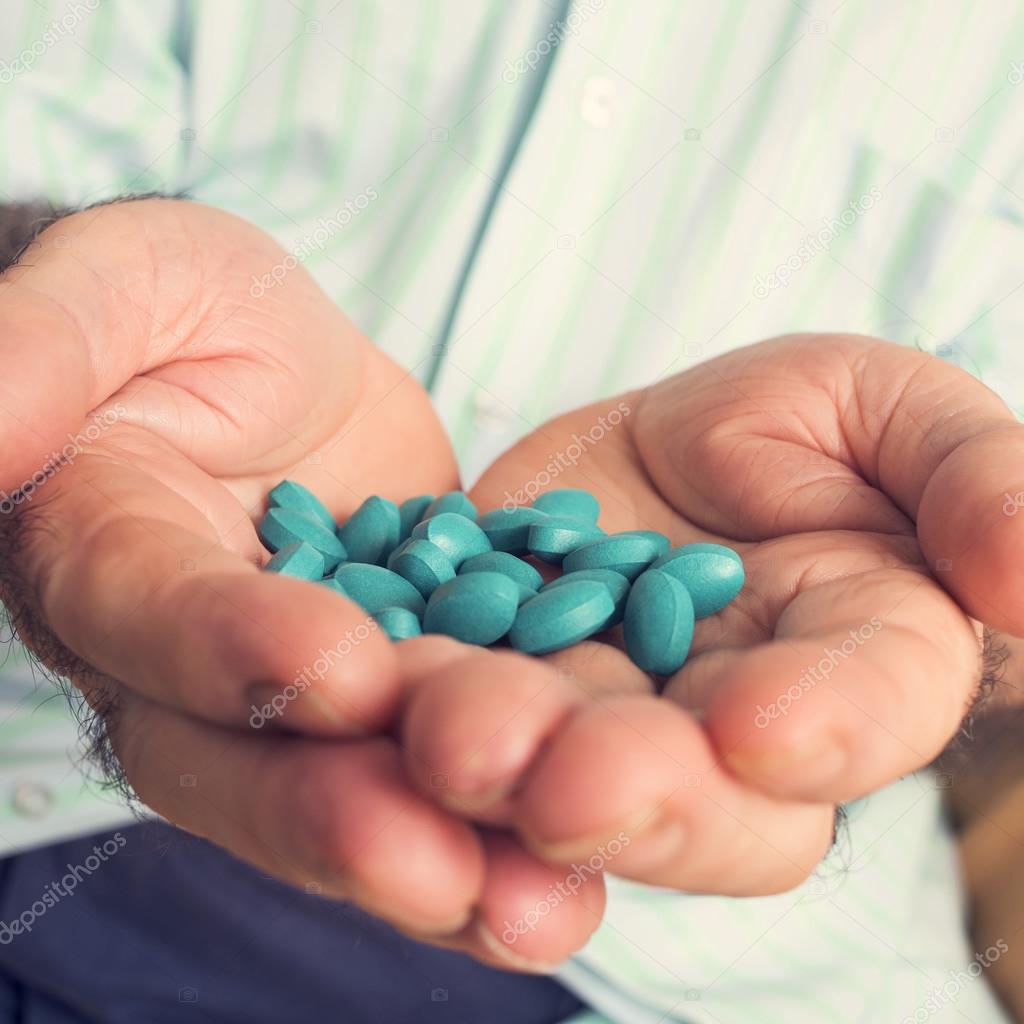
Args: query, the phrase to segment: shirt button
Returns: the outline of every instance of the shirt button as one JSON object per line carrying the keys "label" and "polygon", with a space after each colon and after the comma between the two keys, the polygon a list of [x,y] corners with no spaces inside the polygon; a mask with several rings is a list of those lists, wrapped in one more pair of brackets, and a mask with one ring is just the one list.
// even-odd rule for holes
{"label": "shirt button", "polygon": [[515,424],[521,422],[514,410],[510,408],[488,392],[481,390],[476,393],[473,402],[473,417],[476,427],[480,430],[494,434],[500,434],[508,432]]}
{"label": "shirt button", "polygon": [[584,83],[581,99],[580,113],[585,123],[598,128],[605,128],[611,125],[617,117],[620,105],[619,93],[615,82],[605,76],[591,76]]}
{"label": "shirt button", "polygon": [[50,788],[39,783],[31,782],[23,782],[15,786],[11,798],[11,803],[15,812],[23,817],[37,819],[47,816],[53,807],[54,795]]}

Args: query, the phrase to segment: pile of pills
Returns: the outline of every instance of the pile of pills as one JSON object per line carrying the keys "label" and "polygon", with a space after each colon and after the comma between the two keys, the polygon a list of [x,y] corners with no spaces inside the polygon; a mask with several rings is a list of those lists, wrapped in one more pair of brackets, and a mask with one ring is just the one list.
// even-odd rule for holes
{"label": "pile of pills", "polygon": [[[528,507],[503,508],[480,515],[464,492],[411,498],[400,505],[381,497],[370,497],[340,527],[318,497],[300,484],[284,480],[269,493],[269,508],[258,528],[260,538],[273,554],[265,569],[331,586],[370,614],[395,642],[425,633],[443,634],[483,647],[504,640],[516,649],[536,656],[560,650],[622,624],[627,654],[640,669],[668,676],[682,667],[690,648],[695,620],[718,612],[737,596],[745,580],[740,555],[723,545],[696,542],[672,549],[667,536],[643,529],[609,535],[597,525],[601,506],[591,493],[577,489],[552,490],[540,496]],[[537,563],[560,567],[563,574],[545,584]]]}

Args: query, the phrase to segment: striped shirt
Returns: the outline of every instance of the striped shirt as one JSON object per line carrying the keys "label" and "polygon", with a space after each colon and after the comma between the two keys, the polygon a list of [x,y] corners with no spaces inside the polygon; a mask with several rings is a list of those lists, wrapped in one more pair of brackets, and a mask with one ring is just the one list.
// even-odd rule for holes
{"label": "striped shirt", "polygon": [[[128,191],[184,191],[250,219],[274,235],[371,338],[430,386],[469,480],[500,451],[559,411],[681,371],[723,351],[776,333],[840,329],[884,336],[954,360],[1024,410],[1024,333],[1024,7],[1010,0],[914,0],[885,4],[862,0],[500,2],[485,0],[7,0],[0,28],[0,127],[0,198],[84,203]],[[860,803],[851,816],[847,870],[833,864],[793,894],[748,901],[688,897],[616,882],[606,924],[563,976],[611,1020],[699,1022],[1001,1020],[982,983],[933,1008],[928,995],[971,962],[962,938],[954,860],[931,778],[920,774]],[[76,768],[76,728],[62,700],[13,649],[0,678],[0,853],[120,822],[125,812]],[[251,287],[272,287],[274,267]]]}

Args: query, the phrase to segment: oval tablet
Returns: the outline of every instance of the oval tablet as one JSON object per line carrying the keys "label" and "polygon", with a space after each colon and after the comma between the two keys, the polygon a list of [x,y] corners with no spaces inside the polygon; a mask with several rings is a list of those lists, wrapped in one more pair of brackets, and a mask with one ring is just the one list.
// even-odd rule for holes
{"label": "oval tablet", "polygon": [[423,621],[423,632],[445,634],[463,642],[486,646],[499,640],[508,632],[516,618],[519,601],[519,585],[507,576],[499,573],[481,571],[459,576],[438,587],[428,601]]}
{"label": "oval tablet", "polygon": [[613,600],[613,613],[601,627],[601,631],[611,628],[622,621],[630,588],[629,582],[623,574],[610,569],[590,569],[566,573],[546,584],[543,590],[547,591],[571,582],[592,581],[606,585]]}
{"label": "oval tablet", "polygon": [[475,522],[477,518],[477,509],[473,503],[463,491],[452,491],[439,496],[430,503],[423,513],[422,518],[424,519],[444,513],[458,514]]}
{"label": "oval tablet", "polygon": [[390,639],[395,642],[421,635],[422,631],[419,617],[408,609],[395,607],[387,607],[374,614],[374,619]]}
{"label": "oval tablet", "polygon": [[605,536],[604,531],[594,525],[576,519],[547,516],[542,520],[530,526],[528,537],[528,548],[531,554],[550,564],[561,564],[566,555],[585,544]]}
{"label": "oval tablet", "polygon": [[656,569],[651,569],[641,575],[633,585],[626,603],[624,623],[624,633],[627,653],[636,665],[645,671],[661,675],[669,675],[677,671],[685,662],[694,633],[694,616],[693,605],[686,587],[676,579]]}
{"label": "oval tablet", "polygon": [[389,555],[399,543],[400,517],[398,506],[390,500],[376,496],[367,498],[337,532],[346,549],[350,561],[369,564],[384,565]]}
{"label": "oval tablet", "polygon": [[472,520],[460,514],[448,512],[436,515],[421,521],[412,531],[411,538],[431,541],[443,550],[448,556],[456,570],[470,557],[491,550],[491,544],[483,530]]}
{"label": "oval tablet", "polygon": [[319,581],[324,575],[324,556],[307,542],[300,542],[282,547],[268,562],[264,567],[266,571],[308,580]]}
{"label": "oval tablet", "polygon": [[455,569],[448,555],[439,547],[430,541],[412,538],[397,549],[394,555],[388,562],[388,568],[412,583],[424,598],[428,598],[438,586],[455,577]]}
{"label": "oval tablet", "polygon": [[434,496],[428,494],[410,498],[401,503],[399,507],[400,522],[399,541],[403,542],[409,538],[413,529],[425,516],[426,509],[434,501]]}
{"label": "oval tablet", "polygon": [[620,537],[642,537],[646,538],[656,547],[658,557],[668,552],[672,546],[671,542],[667,536],[657,531],[651,530],[634,530],[630,531],[624,531],[614,535]]}
{"label": "oval tablet", "polygon": [[488,551],[467,559],[459,569],[459,574],[485,571],[502,573],[512,579],[522,587],[538,590],[543,584],[543,578],[534,566],[508,552]]}
{"label": "oval tablet", "polygon": [[320,500],[307,488],[293,481],[284,480],[268,492],[268,507],[287,508],[311,516],[332,530],[336,527],[333,515]]}
{"label": "oval tablet", "polygon": [[659,544],[650,537],[634,534],[617,534],[585,544],[567,555],[563,562],[563,572],[570,573],[586,569],[610,569],[622,574],[629,582],[634,580],[659,556]]}
{"label": "oval tablet", "polygon": [[317,519],[289,508],[275,507],[268,510],[257,529],[258,536],[272,552],[277,552],[290,545],[305,542],[312,546],[324,557],[325,572],[329,572],[347,557],[347,552],[343,544],[335,534],[333,528],[329,528]]}
{"label": "oval tablet", "polygon": [[733,600],[741,590],[745,580],[743,563],[738,553],[726,546],[710,543],[695,543],[678,547],[658,559],[652,567],[669,575],[681,582],[689,592],[694,606],[695,617],[699,619],[718,612]]}
{"label": "oval tablet", "polygon": [[338,567],[332,578],[334,588],[372,615],[388,607],[404,608],[419,616],[425,611],[425,600],[412,583],[388,569],[378,566],[360,563],[347,563]]}
{"label": "oval tablet", "polygon": [[488,512],[481,516],[478,523],[488,538],[494,550],[519,555],[527,554],[529,550],[528,541],[529,530],[531,525],[545,518],[545,514],[529,507],[517,507],[510,509],[499,509]]}
{"label": "oval tablet", "polygon": [[600,631],[614,612],[614,603],[608,587],[602,582],[584,580],[569,582],[559,587],[544,590],[520,608],[509,635],[509,641],[513,647],[523,652],[537,655],[553,652],[573,645]]}
{"label": "oval tablet", "polygon": [[583,489],[563,488],[546,492],[533,501],[532,507],[536,510],[557,517],[577,519],[592,524],[597,522],[600,512],[600,504],[593,494]]}

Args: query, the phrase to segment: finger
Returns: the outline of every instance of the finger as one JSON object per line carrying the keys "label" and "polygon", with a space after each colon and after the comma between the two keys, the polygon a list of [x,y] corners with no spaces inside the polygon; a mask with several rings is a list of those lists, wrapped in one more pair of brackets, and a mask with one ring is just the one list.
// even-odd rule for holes
{"label": "finger", "polygon": [[403,715],[402,733],[406,767],[415,785],[449,808],[496,822],[502,821],[508,797],[541,744],[560,719],[583,698],[569,681],[546,663],[511,652],[478,651],[418,680]]}
{"label": "finger", "polygon": [[648,391],[633,423],[638,447],[657,487],[698,525],[738,538],[761,539],[810,530],[851,529],[899,532],[915,527],[923,550],[942,583],[971,615],[1003,631],[1024,635],[1024,598],[1016,580],[1023,568],[1024,518],[1015,514],[1024,504],[1024,428],[996,395],[958,368],[915,350],[863,337],[806,335],[775,340],[728,354]]}
{"label": "finger", "polygon": [[956,732],[981,676],[980,642],[973,626],[952,600],[923,573],[888,568],[810,587],[797,596],[778,619],[774,641],[743,649],[721,650],[697,657],[678,674],[665,693],[688,706],[702,709],[719,753],[733,771],[751,785],[784,798],[837,802],[862,795],[933,760]]}
{"label": "finger", "polygon": [[51,481],[43,502],[28,508],[18,562],[23,579],[38,581],[36,614],[78,658],[160,702],[222,723],[258,727],[267,724],[334,734],[364,733],[391,719],[400,689],[392,646],[363,611],[325,587],[257,571],[256,564],[264,556],[244,509],[235,505],[236,530],[228,537],[216,535],[207,517],[167,487],[131,466],[107,457],[86,455]]}
{"label": "finger", "polygon": [[778,800],[755,791],[730,775],[717,761],[708,738],[695,721],[680,708],[659,698],[623,695],[583,706],[557,729],[536,758],[520,791],[513,796],[515,823],[526,844],[547,862],[586,863],[623,877],[688,891],[738,895],[755,895],[790,890],[812,872],[831,843],[834,812],[832,806]]}
{"label": "finger", "polygon": [[560,963],[582,948],[601,922],[605,905],[605,887],[602,873],[587,866],[577,866],[568,871],[545,863],[526,851],[510,835],[488,831],[484,836],[487,871],[477,919],[476,935],[483,949],[498,965],[507,969],[550,972]]}
{"label": "finger", "polygon": [[139,797],[151,808],[187,830],[206,837],[258,867],[299,887],[316,886],[331,897],[351,899],[401,928],[425,935],[455,935],[468,925],[484,888],[484,853],[475,832],[417,794],[406,781],[396,749],[384,738],[343,743],[290,736],[246,735],[195,720],[127,692],[123,694],[110,733],[114,749]]}

